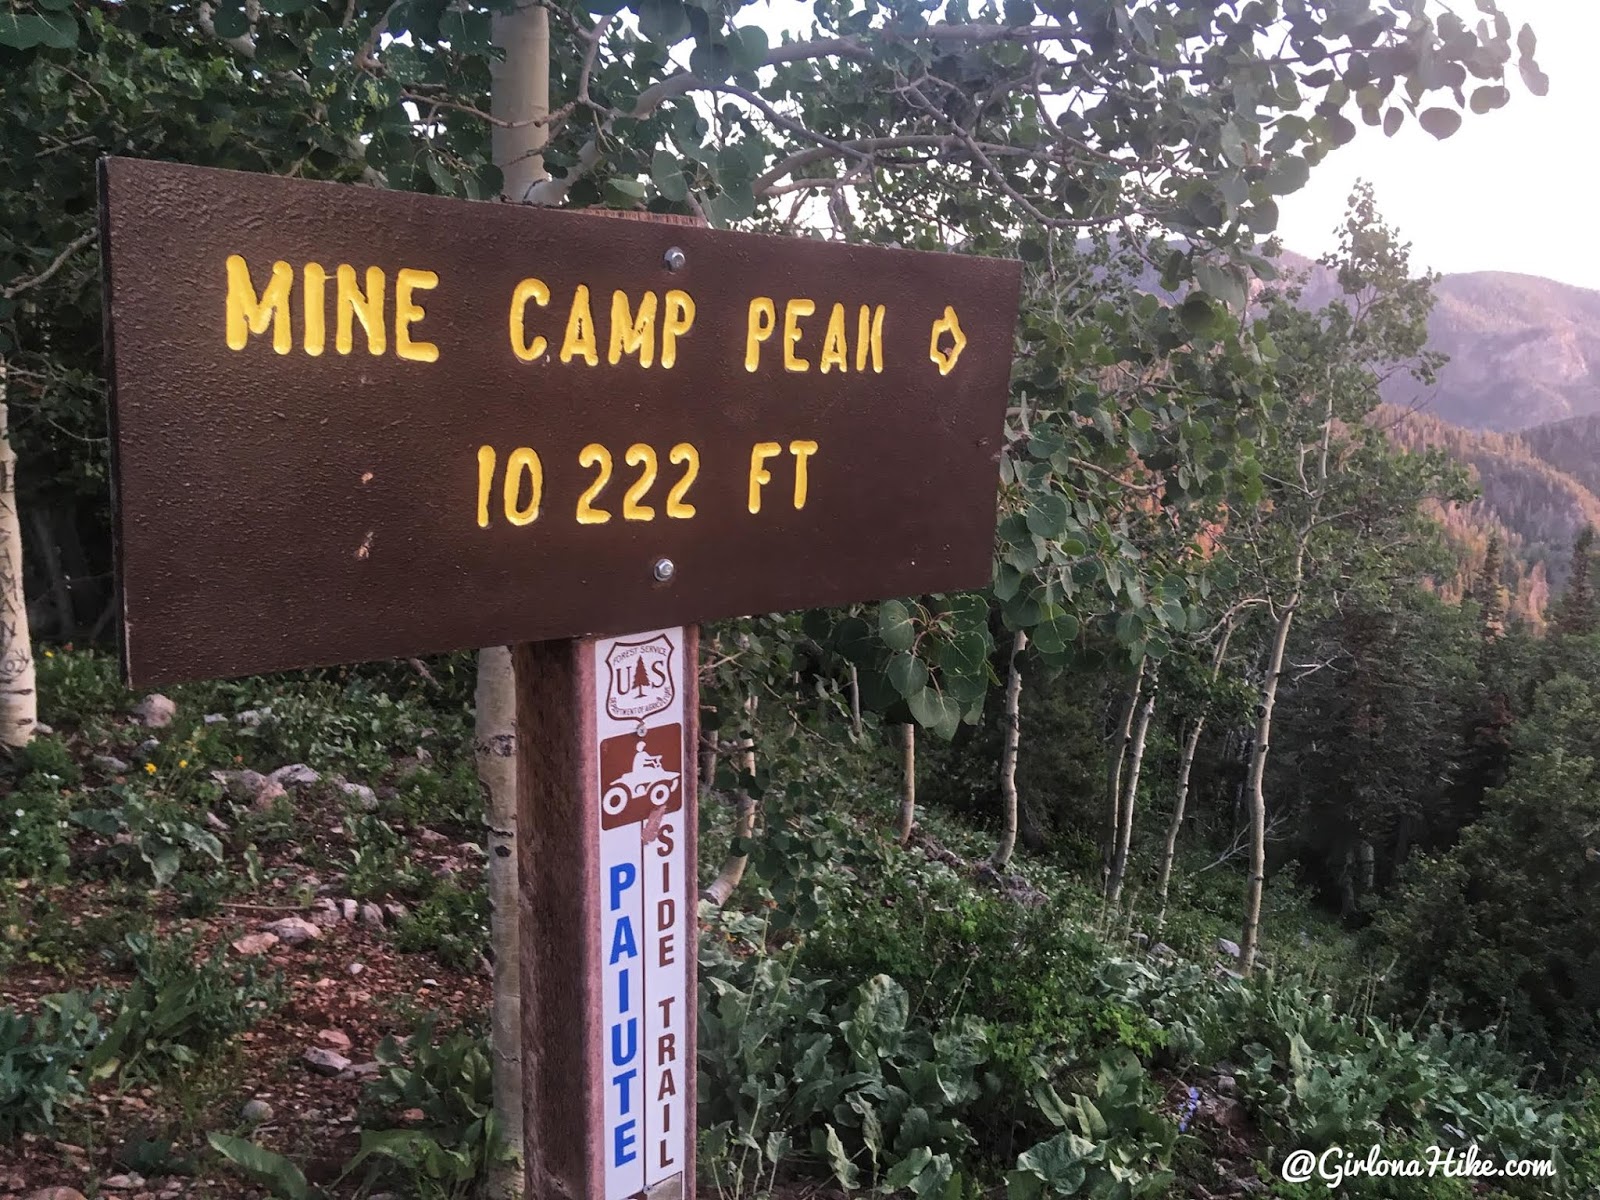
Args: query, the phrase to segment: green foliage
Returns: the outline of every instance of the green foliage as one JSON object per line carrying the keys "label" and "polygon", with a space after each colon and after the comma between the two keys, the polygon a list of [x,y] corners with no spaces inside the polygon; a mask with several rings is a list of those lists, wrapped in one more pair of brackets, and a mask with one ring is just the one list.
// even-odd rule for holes
{"label": "green foliage", "polygon": [[982,1092],[976,1069],[988,1058],[988,1035],[982,1023],[970,1017],[937,1034],[909,1024],[910,1002],[906,991],[886,975],[875,976],[845,996],[824,981],[795,979],[792,961],[752,957],[724,959],[707,979],[707,997],[700,1014],[702,1161],[719,1184],[741,1193],[776,1171],[790,1154],[811,1152],[843,1187],[908,1188],[921,1197],[960,1193],[955,1164],[975,1140],[959,1115]]}
{"label": "green foliage", "polygon": [[193,808],[146,793],[134,785],[117,784],[105,789],[110,796],[122,802],[116,808],[73,811],[71,821],[112,840],[107,854],[125,870],[147,872],[158,888],[170,884],[182,868],[193,866],[197,855],[219,865],[223,858],[223,847],[216,835],[196,822]]}
{"label": "green foliage", "polygon": [[1035,1200],[1041,1196],[1086,1194],[1091,1196],[1114,1195],[1132,1198],[1164,1196],[1175,1177],[1168,1167],[1178,1135],[1177,1125],[1153,1111],[1158,1094],[1138,1059],[1126,1049],[1108,1055],[1100,1064],[1093,1097],[1079,1093],[1066,1103],[1046,1084],[1036,1094],[1044,1114],[1062,1131],[1019,1156],[1015,1170],[1007,1174],[1008,1200]]}
{"label": "green foliage", "polygon": [[234,1136],[212,1132],[207,1135],[210,1146],[228,1161],[238,1167],[253,1182],[266,1186],[273,1196],[285,1200],[306,1200],[312,1193],[303,1172],[284,1156]]}
{"label": "green foliage", "polygon": [[197,960],[197,943],[192,936],[163,937],[129,933],[127,940],[138,977],[116,1000],[115,1015],[87,1065],[92,1072],[119,1073],[131,1078],[157,1078],[194,1065],[216,1052],[237,1033],[251,1026],[282,999],[282,977],[262,980],[251,962],[236,967],[219,952]]}
{"label": "green foliage", "polygon": [[125,934],[145,932],[152,923],[142,895],[112,893],[107,908],[84,911],[70,903],[70,897],[56,888],[48,892],[30,889],[8,893],[0,906],[0,967],[28,963],[69,977],[108,970],[118,972],[132,969],[132,954],[125,940]]}
{"label": "green foliage", "polygon": [[852,905],[832,910],[800,952],[808,970],[824,976],[850,979],[881,971],[910,982],[914,1007],[937,1026],[971,1012],[994,1024],[994,1057],[1023,1088],[1039,1074],[1035,1060],[1079,1056],[1098,1044],[1121,1044],[1146,1053],[1159,1043],[1160,1034],[1137,1010],[1120,1004],[1120,967],[1108,958],[1100,939],[1077,923],[1074,912],[1062,901],[1031,906],[1002,895],[983,893],[945,867],[911,855],[891,854],[863,881]]}
{"label": "green foliage", "polygon": [[[473,1195],[492,1165],[503,1160],[505,1149],[493,1115],[490,1059],[484,1037],[477,1032],[460,1028],[436,1037],[437,1016],[429,1016],[403,1041],[388,1035],[375,1050],[382,1072],[367,1088],[362,1101],[370,1114],[358,1153],[346,1167],[346,1175],[365,1167],[366,1183],[404,1182],[420,1200],[464,1200]],[[423,1119],[418,1126],[389,1129],[371,1127],[384,1124],[384,1117],[405,1109],[420,1109]]]}
{"label": "green foliage", "polygon": [[1528,711],[1512,732],[1510,775],[1504,785],[1488,793],[1483,814],[1450,851],[1414,865],[1399,904],[1380,918],[1381,935],[1397,956],[1394,1000],[1419,1009],[1441,1008],[1479,1027],[1503,1027],[1511,1042],[1553,1065],[1591,1062],[1600,1042],[1596,949],[1591,935],[1597,919],[1591,885],[1597,873],[1594,833],[1600,826],[1600,782],[1594,767],[1600,759],[1600,694],[1593,681],[1600,677],[1600,638],[1562,638],[1556,674],[1535,686]]}
{"label": "green foliage", "polygon": [[361,899],[380,899],[400,895],[425,895],[435,887],[435,880],[411,857],[409,844],[393,826],[376,816],[364,815],[350,818],[348,822],[354,845],[350,855],[346,886],[351,896]]}
{"label": "green foliage", "polygon": [[489,948],[489,903],[486,889],[465,889],[449,884],[436,890],[402,920],[396,934],[396,945],[401,951],[433,951],[446,966],[464,973],[476,971]]}
{"label": "green foliage", "polygon": [[85,1095],[81,1067],[102,1032],[97,1009],[101,998],[100,993],[71,992],[42,998],[38,1014],[27,1018],[9,1007],[0,1010],[0,1140],[10,1140],[20,1131],[53,1128],[60,1109]]}
{"label": "green foliage", "polygon": [[4,807],[0,809],[0,880],[53,880],[63,876],[69,863],[66,806],[57,784],[45,776],[34,774],[25,777],[0,802]]}

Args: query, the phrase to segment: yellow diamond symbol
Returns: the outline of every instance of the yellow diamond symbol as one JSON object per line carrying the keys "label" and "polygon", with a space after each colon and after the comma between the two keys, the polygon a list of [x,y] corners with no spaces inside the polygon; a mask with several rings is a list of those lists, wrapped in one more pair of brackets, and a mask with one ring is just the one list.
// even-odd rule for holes
{"label": "yellow diamond symbol", "polygon": [[[942,317],[933,323],[930,344],[930,360],[939,366],[940,375],[948,375],[954,368],[967,342],[960,325],[958,316],[952,306],[946,306]],[[948,352],[941,350],[940,341],[944,333],[950,333],[952,344]]]}

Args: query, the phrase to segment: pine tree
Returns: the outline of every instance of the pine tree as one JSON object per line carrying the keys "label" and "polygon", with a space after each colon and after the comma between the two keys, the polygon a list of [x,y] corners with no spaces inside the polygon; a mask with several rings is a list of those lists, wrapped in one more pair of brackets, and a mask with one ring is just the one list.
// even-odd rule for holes
{"label": "pine tree", "polygon": [[1556,608],[1553,627],[1557,633],[1580,636],[1594,632],[1597,625],[1595,602],[1590,576],[1590,569],[1596,533],[1593,526],[1587,524],[1579,533],[1574,542],[1571,567],[1568,584]]}
{"label": "pine tree", "polygon": [[1474,596],[1481,608],[1481,636],[1486,643],[1504,635],[1507,610],[1507,596],[1501,582],[1503,563],[1502,549],[1498,532],[1492,532],[1489,537],[1484,562],[1473,588]]}

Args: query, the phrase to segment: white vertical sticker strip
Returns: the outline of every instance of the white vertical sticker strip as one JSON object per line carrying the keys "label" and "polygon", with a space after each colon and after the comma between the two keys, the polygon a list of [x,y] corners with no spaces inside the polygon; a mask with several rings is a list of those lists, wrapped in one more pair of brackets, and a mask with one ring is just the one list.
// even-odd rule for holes
{"label": "white vertical sticker strip", "polygon": [[597,776],[594,800],[600,811],[600,960],[602,973],[605,1200],[625,1200],[683,1171],[691,1122],[684,1103],[687,1041],[683,1032],[695,1015],[686,991],[686,954],[693,953],[692,913],[684,913],[686,745],[684,629],[677,628],[595,641]]}

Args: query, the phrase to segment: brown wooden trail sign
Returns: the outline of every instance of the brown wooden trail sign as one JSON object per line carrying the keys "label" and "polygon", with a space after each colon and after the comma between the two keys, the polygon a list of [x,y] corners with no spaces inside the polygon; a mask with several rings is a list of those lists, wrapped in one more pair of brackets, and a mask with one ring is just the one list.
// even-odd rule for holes
{"label": "brown wooden trail sign", "polygon": [[511,643],[516,667],[526,1172],[530,1196],[671,1200],[694,1196],[697,621],[981,586],[990,578],[997,475],[1020,271],[1017,263],[760,236],[110,158],[100,175],[123,668],[134,686]]}
{"label": "brown wooden trail sign", "polygon": [[213,677],[589,634],[983,586],[991,574],[996,476],[1021,267],[1014,262],[715,231],[113,158],[103,164],[103,224],[125,674],[136,684]]}

